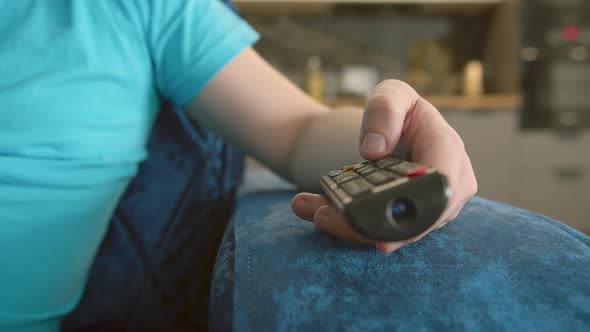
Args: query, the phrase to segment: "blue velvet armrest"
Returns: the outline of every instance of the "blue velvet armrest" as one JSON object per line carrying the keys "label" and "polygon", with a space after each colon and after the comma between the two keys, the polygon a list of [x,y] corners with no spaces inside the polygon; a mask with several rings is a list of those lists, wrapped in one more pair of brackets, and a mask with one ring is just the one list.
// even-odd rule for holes
{"label": "blue velvet armrest", "polygon": [[590,238],[564,225],[545,217],[480,198],[474,198],[466,206],[458,218],[442,229],[432,233],[417,243],[405,247],[392,255],[382,255],[369,246],[349,243],[318,232],[313,225],[297,219],[290,210],[289,204],[294,192],[284,191],[251,194],[241,198],[233,224],[227,231],[217,259],[211,291],[210,330],[293,331],[372,331],[471,330],[590,331]]}

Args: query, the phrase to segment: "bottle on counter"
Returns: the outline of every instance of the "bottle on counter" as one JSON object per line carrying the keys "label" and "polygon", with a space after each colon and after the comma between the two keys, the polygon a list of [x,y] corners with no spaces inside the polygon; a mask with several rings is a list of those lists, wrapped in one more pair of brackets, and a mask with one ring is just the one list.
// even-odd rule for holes
{"label": "bottle on counter", "polygon": [[316,56],[312,56],[307,60],[306,75],[306,80],[305,89],[310,96],[316,100],[322,101],[324,94],[324,78],[323,76],[321,59]]}
{"label": "bottle on counter", "polygon": [[468,97],[472,97],[473,98],[482,96],[484,92],[484,82],[483,66],[481,62],[476,60],[473,60],[468,62],[465,66],[463,73],[463,94]]}

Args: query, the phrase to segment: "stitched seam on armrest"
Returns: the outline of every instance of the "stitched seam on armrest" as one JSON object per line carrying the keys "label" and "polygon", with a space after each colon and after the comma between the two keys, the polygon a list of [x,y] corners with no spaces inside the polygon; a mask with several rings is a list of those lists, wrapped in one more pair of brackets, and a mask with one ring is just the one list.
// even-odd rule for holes
{"label": "stitched seam on armrest", "polygon": [[[247,285],[247,300],[248,306],[247,304],[248,309],[252,308],[251,293],[251,241],[251,237],[249,236],[246,241],[247,269],[246,275]],[[246,326],[248,325],[246,322]]]}

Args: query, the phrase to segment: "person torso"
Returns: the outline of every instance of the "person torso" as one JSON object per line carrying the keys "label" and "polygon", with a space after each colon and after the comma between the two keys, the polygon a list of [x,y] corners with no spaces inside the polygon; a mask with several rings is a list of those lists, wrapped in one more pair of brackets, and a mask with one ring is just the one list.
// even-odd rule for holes
{"label": "person torso", "polygon": [[149,53],[141,29],[145,28],[140,13],[125,7],[126,1],[70,1],[0,0],[0,295],[0,327],[18,325],[19,321],[42,320],[69,310],[75,305],[82,288],[86,272],[107,225],[108,219],[138,164],[146,155],[145,144],[159,106],[159,100],[153,77]]}

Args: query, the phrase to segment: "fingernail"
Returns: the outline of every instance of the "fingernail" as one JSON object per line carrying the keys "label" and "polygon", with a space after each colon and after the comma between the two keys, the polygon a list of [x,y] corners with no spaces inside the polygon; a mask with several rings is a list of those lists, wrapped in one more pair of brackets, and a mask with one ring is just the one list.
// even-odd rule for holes
{"label": "fingernail", "polygon": [[364,135],[361,145],[361,151],[366,154],[382,154],[386,148],[386,144],[384,136],[377,133],[369,132]]}
{"label": "fingernail", "polygon": [[321,208],[323,209],[318,210],[314,218],[314,223],[317,224],[323,225],[324,223],[325,225],[329,218],[328,216],[325,210],[325,209]]}

